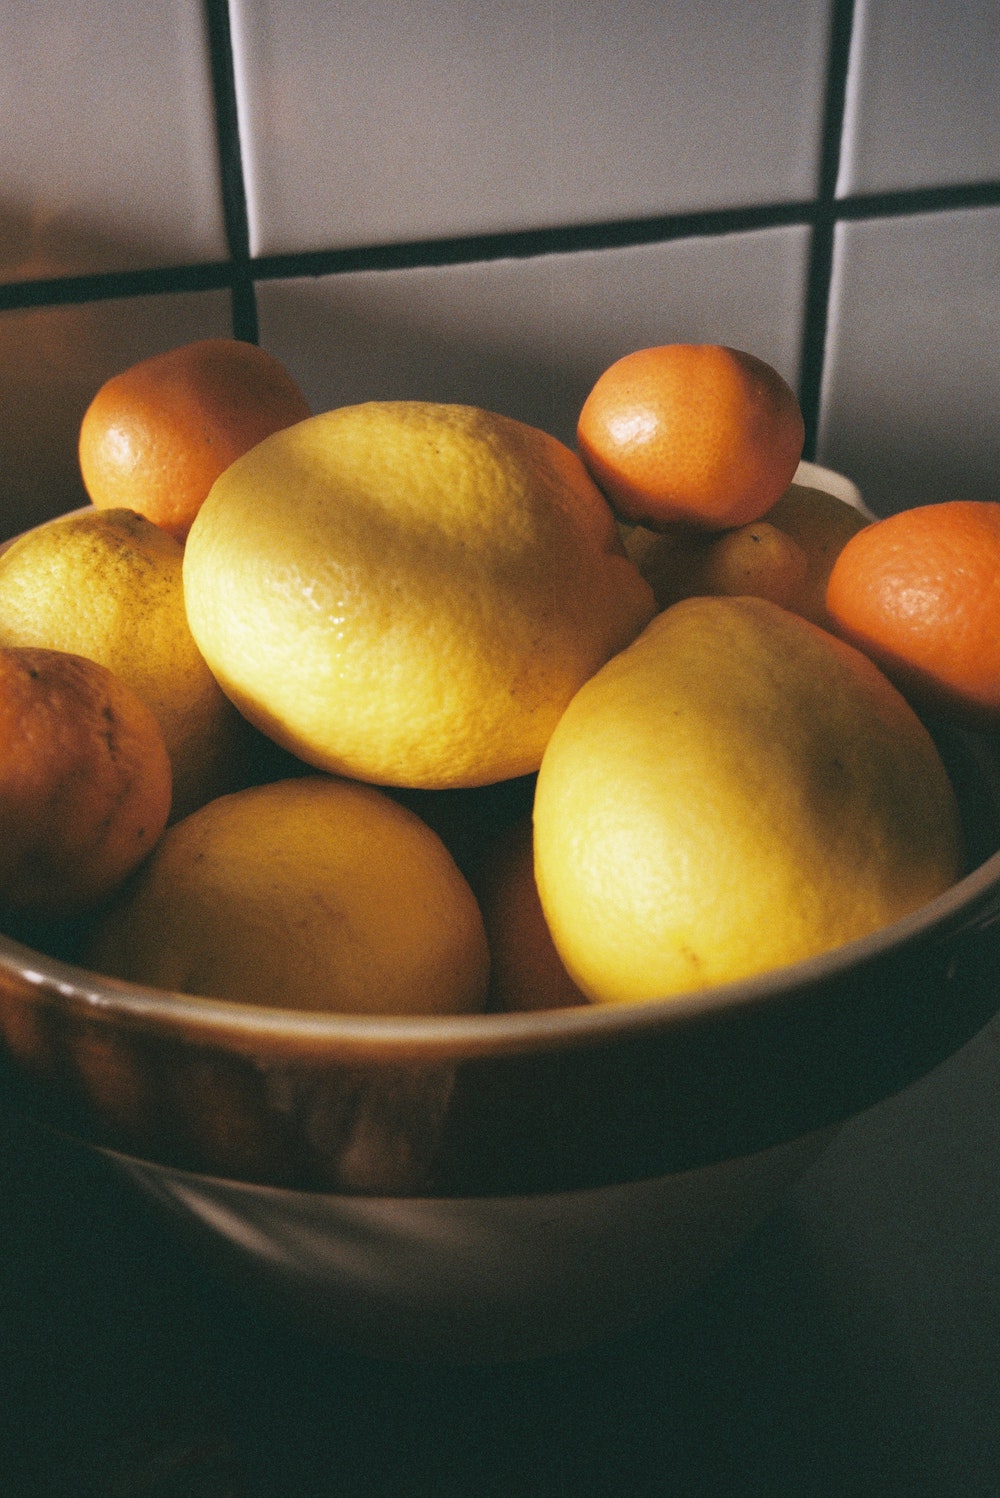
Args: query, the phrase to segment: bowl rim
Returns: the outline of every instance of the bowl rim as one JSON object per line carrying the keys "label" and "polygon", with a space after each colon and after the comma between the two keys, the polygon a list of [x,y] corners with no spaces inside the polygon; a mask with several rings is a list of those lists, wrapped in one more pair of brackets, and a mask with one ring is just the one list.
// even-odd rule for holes
{"label": "bowl rim", "polygon": [[854,969],[925,940],[946,939],[973,925],[1000,922],[1000,853],[996,852],[935,898],[886,926],[813,956],[754,975],[665,998],[614,1004],[589,1004],[546,1010],[407,1015],[356,1014],[284,1008],[180,993],[106,976],[39,951],[0,934],[0,970],[14,971],[28,986],[102,1014],[179,1030],[269,1040],[328,1044],[336,1049],[416,1053],[483,1055],[523,1051],[557,1044],[614,1041],[756,1007],[765,1009],[849,974]]}

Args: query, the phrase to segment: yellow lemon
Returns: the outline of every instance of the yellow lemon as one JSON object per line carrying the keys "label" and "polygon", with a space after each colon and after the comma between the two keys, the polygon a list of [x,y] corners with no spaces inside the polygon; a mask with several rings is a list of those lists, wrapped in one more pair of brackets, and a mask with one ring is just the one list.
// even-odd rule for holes
{"label": "yellow lemon", "polygon": [[796,595],[793,606],[795,610],[814,622],[825,626],[828,621],[825,600],[827,582],[838,555],[851,537],[870,523],[869,518],[860,510],[831,493],[802,484],[792,484],[764,518],[798,545],[807,558],[807,572],[801,591]]}
{"label": "yellow lemon", "polygon": [[534,815],[536,877],[541,901],[557,948],[571,976],[593,1000],[611,1003],[664,997],[743,977],[814,955],[885,925],[937,895],[960,875],[959,815],[950,783],[931,737],[900,695],[865,657],[810,623],[763,599],[698,598],[682,601],[659,615],[638,639],[594,676],[576,695],[549,742],[537,782]]}
{"label": "yellow lemon", "polygon": [[660,534],[638,526],[626,538],[626,548],[652,586],[659,606],[664,608],[688,596],[762,596],[819,624],[826,624],[825,591],[834,562],[849,538],[869,523],[865,515],[845,501],[825,491],[793,483],[760,521],[719,533],[709,533],[678,525]]}
{"label": "yellow lemon", "polygon": [[146,704],[160,723],[172,765],[174,784],[173,816],[177,819],[226,787],[239,731],[238,716],[217,684],[196,645],[187,624],[182,581],[183,546],[151,522],[127,509],[86,511],[55,519],[23,535],[0,558],[0,645],[41,647],[76,653],[111,670]]}
{"label": "yellow lemon", "polygon": [[216,481],[191,528],[183,564],[188,616],[196,640],[224,689],[250,721],[313,766],[379,783],[428,788],[485,784],[532,773],[559,716],[580,684],[639,631],[655,611],[651,589],[623,553],[609,507],[572,451],[543,431],[477,408],[422,402],[374,402],[327,412],[270,437],[237,461]]}
{"label": "yellow lemon", "polygon": [[83,958],[101,972],[179,992],[289,1008],[386,1014],[456,1012],[479,1008],[485,1000],[489,961],[481,914],[470,889],[438,837],[416,815],[375,788],[328,776],[310,776],[247,789],[217,799],[169,829],[125,896],[101,922]]}

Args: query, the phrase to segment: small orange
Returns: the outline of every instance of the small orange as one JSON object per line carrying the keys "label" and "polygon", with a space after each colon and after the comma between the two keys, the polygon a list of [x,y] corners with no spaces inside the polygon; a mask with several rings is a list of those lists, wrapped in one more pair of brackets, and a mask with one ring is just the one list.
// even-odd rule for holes
{"label": "small orange", "polygon": [[491,1007],[504,1011],[522,1011],[568,1007],[591,1002],[573,982],[555,948],[542,909],[534,876],[532,822],[528,815],[503,834],[490,851],[476,887],[490,950],[491,977],[490,981]]}
{"label": "small orange", "polygon": [[827,586],[827,609],[831,629],[870,656],[917,707],[987,726],[1000,720],[1000,503],[960,500],[914,507],[869,525],[847,542],[833,567]]}
{"label": "small orange", "polygon": [[681,520],[711,530],[735,527],[760,519],[789,485],[800,461],[804,438],[803,418],[794,392],[773,368],[753,355],[723,346],[672,344],[636,351],[615,362],[597,380],[581,410],[576,434],[580,456],[614,507],[627,519],[658,529]]}
{"label": "small orange", "polygon": [[108,380],[98,391],[84,415],[79,436],[79,461],[86,490],[96,507],[133,509],[182,541],[214,480],[236,459],[266,437],[311,415],[303,393],[280,361],[255,345],[233,339],[215,338],[193,342],[140,362]]}
{"label": "small orange", "polygon": [[9,911],[60,916],[84,911],[112,892],[148,855],[164,830],[172,800],[170,763],[159,724],[145,704],[110,671],[95,662],[67,652],[27,647],[0,648],[0,903]]}

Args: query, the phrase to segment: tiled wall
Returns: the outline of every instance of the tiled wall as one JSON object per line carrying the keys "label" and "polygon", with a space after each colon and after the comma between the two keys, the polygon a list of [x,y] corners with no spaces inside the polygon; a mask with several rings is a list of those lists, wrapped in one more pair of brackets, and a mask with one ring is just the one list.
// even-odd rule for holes
{"label": "tiled wall", "polygon": [[4,1],[0,44],[0,529],[6,534],[82,501],[74,447],[80,415],[103,378],[150,352],[220,331],[258,339],[287,363],[316,409],[362,399],[405,396],[476,402],[536,422],[571,442],[579,403],[602,368],[629,348],[669,341],[724,341],[764,356],[800,389],[811,455],[850,474],[877,511],[946,497],[1000,498],[1000,0],[496,0],[103,0],[97,8],[62,0]]}

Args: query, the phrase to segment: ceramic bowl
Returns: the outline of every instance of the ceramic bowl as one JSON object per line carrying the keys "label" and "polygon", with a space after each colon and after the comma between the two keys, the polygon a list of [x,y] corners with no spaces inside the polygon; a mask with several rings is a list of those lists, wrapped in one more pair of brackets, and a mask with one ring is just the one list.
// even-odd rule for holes
{"label": "ceramic bowl", "polygon": [[940,739],[966,819],[970,872],[923,909],[860,941],[765,975],[661,1002],[528,1013],[395,1019],[284,1011],[173,994],[106,979],[7,937],[0,938],[0,1070],[6,1099],[33,1117],[101,1151],[170,1217],[214,1270],[302,1325],[368,1354],[486,1361],[548,1353],[598,1338],[663,1309],[720,1264],[846,1118],[913,1082],[976,1034],[1000,1006],[1000,741],[953,732]]}

